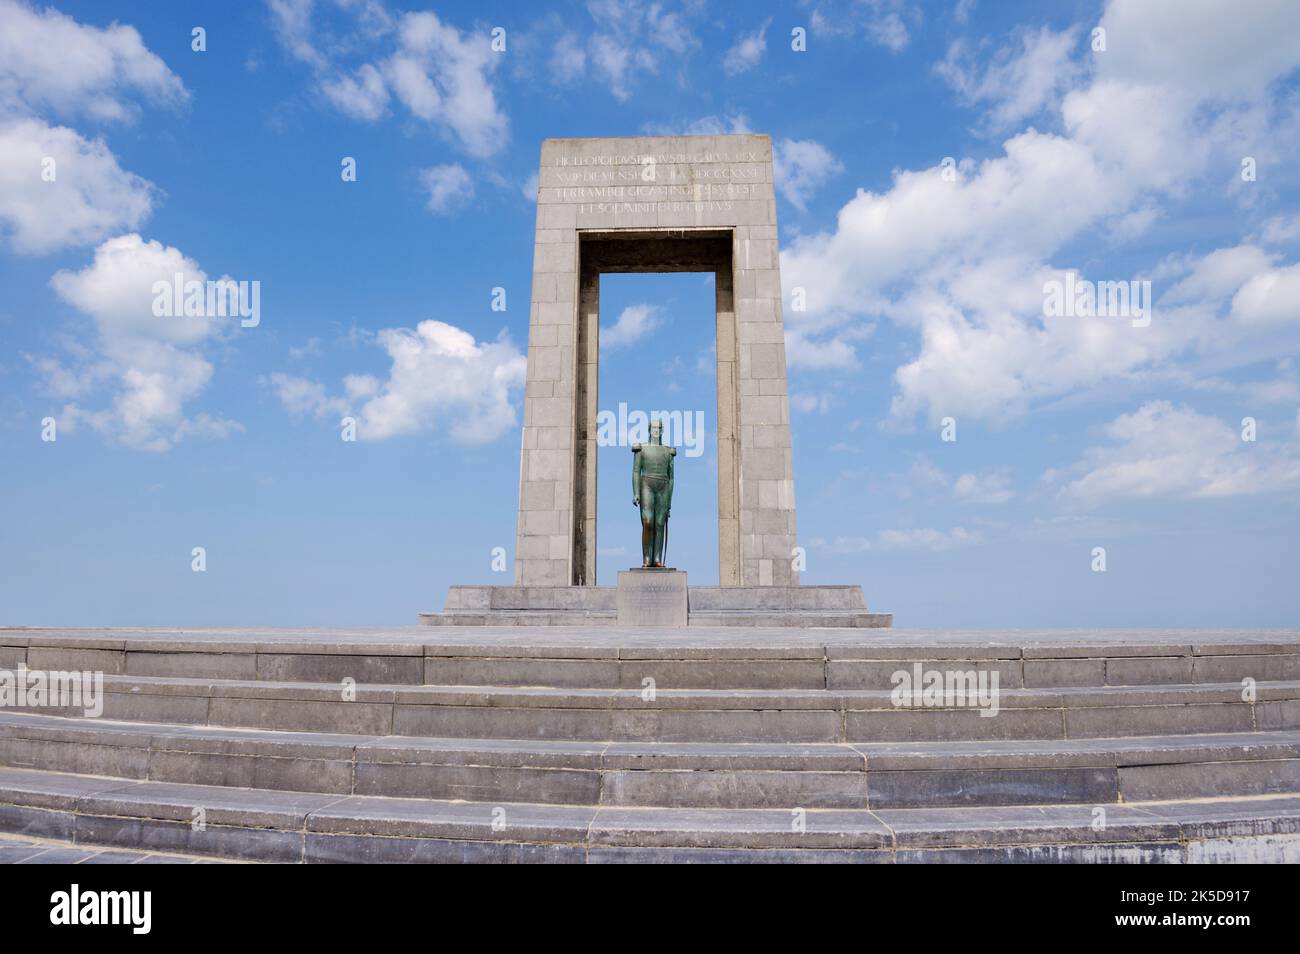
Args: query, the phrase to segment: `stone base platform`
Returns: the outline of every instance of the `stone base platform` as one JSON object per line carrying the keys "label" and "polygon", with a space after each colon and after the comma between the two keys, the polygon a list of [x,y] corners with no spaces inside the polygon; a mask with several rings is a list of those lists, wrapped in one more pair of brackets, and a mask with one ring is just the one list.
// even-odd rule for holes
{"label": "stone base platform", "polygon": [[[713,587],[689,586],[687,626],[722,626],[802,628],[889,628],[893,622],[892,614],[868,612],[860,585],[806,585],[798,586]],[[421,624],[434,626],[612,626],[618,623],[617,587],[455,585],[450,587],[443,611],[418,614]]]}
{"label": "stone base platform", "polygon": [[[0,668],[103,672],[102,714],[55,707],[0,708],[0,832],[85,846],[276,862],[1155,862],[1300,862],[1300,631],[952,631],[829,629],[479,627],[452,631],[412,628],[254,630],[0,629]],[[899,672],[917,668],[997,677],[996,713],[945,700],[900,706],[891,691]],[[194,831],[194,809],[205,811],[206,829]]]}

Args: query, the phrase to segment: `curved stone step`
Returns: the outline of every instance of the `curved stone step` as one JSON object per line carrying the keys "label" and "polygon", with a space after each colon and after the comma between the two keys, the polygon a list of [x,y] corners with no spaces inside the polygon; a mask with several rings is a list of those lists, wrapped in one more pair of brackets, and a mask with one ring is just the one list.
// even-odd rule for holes
{"label": "curved stone step", "polygon": [[1104,807],[1091,804],[948,809],[824,810],[725,810],[585,807],[307,794],[156,782],[133,782],[48,772],[0,769],[0,830],[76,843],[281,862],[375,861],[380,862],[550,861],[555,862],[698,861],[810,862],[1135,861],[1300,861],[1300,795],[1134,803]]}
{"label": "curved stone step", "polygon": [[871,743],[818,745],[573,742],[415,738],[190,727],[7,713],[0,715],[0,765],[146,780],[343,794],[560,804],[742,808],[864,808],[1031,804],[1267,794],[1300,790],[1300,731],[1045,742]]}
{"label": "curved stone step", "polygon": [[390,630],[65,630],[0,628],[0,669],[95,670],[117,675],[337,683],[346,677],[367,684],[522,686],[569,688],[641,688],[649,678],[661,689],[785,689],[887,690],[915,666],[943,672],[997,673],[1002,689],[1283,681],[1300,679],[1300,634],[1161,632],[975,633],[854,629],[691,628],[683,631],[607,631],[596,627],[548,626],[543,632],[509,627],[439,631],[418,627]]}
{"label": "curved stone step", "polygon": [[[102,717],[115,720],[381,735],[474,738],[519,738],[591,741],[732,742],[849,742],[1091,738],[1300,728],[1300,682],[1260,682],[1247,694],[1236,684],[1002,690],[993,706],[896,706],[889,692],[810,690],[587,690],[520,687],[363,685],[153,677],[105,676]],[[85,710],[40,708],[35,711],[81,717]]]}

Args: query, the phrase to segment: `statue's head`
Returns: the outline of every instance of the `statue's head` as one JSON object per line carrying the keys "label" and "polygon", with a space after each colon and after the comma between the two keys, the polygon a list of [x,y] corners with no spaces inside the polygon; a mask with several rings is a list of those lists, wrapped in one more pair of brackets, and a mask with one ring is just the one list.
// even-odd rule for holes
{"label": "statue's head", "polygon": [[663,422],[659,419],[653,419],[649,426],[649,433],[651,442],[657,444],[662,443]]}

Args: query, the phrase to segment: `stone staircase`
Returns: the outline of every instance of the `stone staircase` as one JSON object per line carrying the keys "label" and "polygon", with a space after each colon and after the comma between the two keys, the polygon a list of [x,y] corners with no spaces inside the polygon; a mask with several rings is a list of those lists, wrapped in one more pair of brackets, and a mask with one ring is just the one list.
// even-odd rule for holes
{"label": "stone staircase", "polygon": [[[0,630],[0,669],[103,671],[103,715],[90,719],[80,710],[0,708],[0,831],[89,845],[267,861],[884,861],[1300,861],[1300,632],[1057,632],[977,633],[842,629],[692,628],[674,633],[553,626],[543,631],[482,627],[450,635],[425,629],[329,631]],[[998,676],[997,713],[959,704],[895,706],[892,675],[925,670]]]}

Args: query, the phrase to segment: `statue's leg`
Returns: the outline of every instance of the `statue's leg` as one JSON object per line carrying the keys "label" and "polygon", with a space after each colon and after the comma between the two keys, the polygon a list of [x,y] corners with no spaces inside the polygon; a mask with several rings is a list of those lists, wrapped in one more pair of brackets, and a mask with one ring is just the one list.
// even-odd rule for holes
{"label": "statue's leg", "polygon": [[666,494],[656,494],[654,513],[654,566],[663,567],[666,515]]}
{"label": "statue's leg", "polygon": [[643,481],[641,487],[640,500],[642,532],[643,567],[649,567],[653,565],[653,492],[649,486],[649,482]]}

